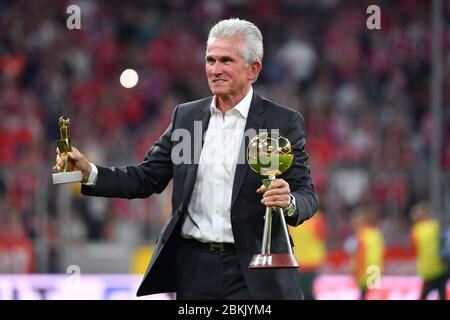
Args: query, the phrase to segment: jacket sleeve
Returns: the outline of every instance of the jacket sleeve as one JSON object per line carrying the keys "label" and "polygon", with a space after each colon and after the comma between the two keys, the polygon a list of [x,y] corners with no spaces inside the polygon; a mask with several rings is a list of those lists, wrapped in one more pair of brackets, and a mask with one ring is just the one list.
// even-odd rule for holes
{"label": "jacket sleeve", "polygon": [[173,114],[171,123],[159,139],[151,148],[147,154],[143,162],[137,165],[118,167],[108,167],[98,166],[98,175],[96,184],[92,187],[82,184],[81,193],[85,195],[105,197],[127,198],[128,199],[147,197],[154,193],[159,193],[163,191],[173,176],[173,166],[171,158],[171,154],[173,143],[171,139],[173,129],[178,108],[177,106]]}
{"label": "jacket sleeve", "polygon": [[292,149],[294,156],[293,162],[289,170],[279,177],[287,181],[290,186],[291,194],[295,197],[296,203],[296,210],[295,214],[289,217],[286,217],[286,222],[295,227],[313,216],[318,209],[318,197],[315,191],[310,174],[310,168],[308,162],[308,155],[305,150],[306,139],[305,138],[305,123],[301,114],[296,111],[294,115],[289,121],[283,131],[284,136],[291,142]]}

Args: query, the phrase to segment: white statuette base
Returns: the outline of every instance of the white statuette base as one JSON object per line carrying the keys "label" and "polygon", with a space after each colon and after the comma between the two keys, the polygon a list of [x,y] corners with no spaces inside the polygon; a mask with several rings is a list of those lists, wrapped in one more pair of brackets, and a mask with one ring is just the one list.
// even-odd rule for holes
{"label": "white statuette base", "polygon": [[53,180],[53,184],[61,184],[77,182],[81,182],[82,180],[82,175],[81,171],[75,171],[71,172],[67,172],[53,173],[52,176]]}

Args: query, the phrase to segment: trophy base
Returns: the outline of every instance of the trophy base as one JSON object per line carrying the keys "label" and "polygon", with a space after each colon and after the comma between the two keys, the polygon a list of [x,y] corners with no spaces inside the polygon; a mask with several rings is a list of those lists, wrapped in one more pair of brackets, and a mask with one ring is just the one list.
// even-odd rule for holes
{"label": "trophy base", "polygon": [[250,269],[255,269],[276,268],[298,268],[299,264],[296,259],[294,254],[284,253],[282,254],[258,254],[254,255],[248,267]]}
{"label": "trophy base", "polygon": [[81,182],[82,180],[82,175],[81,171],[73,171],[71,172],[66,172],[54,173],[52,174],[53,184],[64,184],[68,183]]}

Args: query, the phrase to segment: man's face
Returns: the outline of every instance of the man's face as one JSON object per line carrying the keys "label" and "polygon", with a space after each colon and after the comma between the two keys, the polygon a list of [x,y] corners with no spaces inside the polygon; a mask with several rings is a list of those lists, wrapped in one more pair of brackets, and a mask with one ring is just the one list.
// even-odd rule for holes
{"label": "man's face", "polygon": [[243,56],[241,55],[240,50],[244,41],[241,37],[237,37],[220,38],[216,39],[208,46],[206,54],[206,63],[205,67],[209,86],[213,94],[222,97],[242,97],[246,94],[250,87],[252,82],[256,77],[261,67],[261,63],[257,62],[247,66]]}

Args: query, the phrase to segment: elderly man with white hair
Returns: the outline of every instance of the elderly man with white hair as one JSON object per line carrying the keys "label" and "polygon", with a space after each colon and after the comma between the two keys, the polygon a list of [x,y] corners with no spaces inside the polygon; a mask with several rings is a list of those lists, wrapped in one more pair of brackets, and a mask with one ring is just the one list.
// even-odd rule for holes
{"label": "elderly man with white hair", "polygon": [[[295,226],[312,217],[318,207],[318,198],[311,181],[305,146],[305,126],[302,114],[292,109],[281,106],[258,95],[252,87],[262,69],[263,45],[261,32],[253,23],[238,19],[220,20],[210,31],[206,47],[205,70],[212,96],[176,106],[169,126],[159,139],[150,149],[143,162],[137,165],[110,168],[92,164],[74,146],[68,154],[74,166],[83,173],[82,194],[91,196],[131,198],[143,198],[162,191],[173,179],[172,214],[160,235],[154,253],[138,291],[138,296],[164,292],[175,292],[178,299],[302,299],[302,292],[298,284],[296,269],[277,268],[251,269],[247,268],[253,255],[261,251],[265,206],[283,208],[287,224]],[[261,177],[250,169],[244,154],[248,144],[248,132],[258,132],[262,130],[276,130],[291,142],[294,158],[291,168],[272,182],[268,189],[261,185]],[[271,238],[271,252],[286,252],[286,238],[281,228],[282,219],[274,214]],[[188,132],[192,138],[191,145],[179,137]],[[54,171],[60,171],[62,163],[58,154]],[[201,135],[196,134],[197,128],[201,128]]]}

